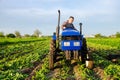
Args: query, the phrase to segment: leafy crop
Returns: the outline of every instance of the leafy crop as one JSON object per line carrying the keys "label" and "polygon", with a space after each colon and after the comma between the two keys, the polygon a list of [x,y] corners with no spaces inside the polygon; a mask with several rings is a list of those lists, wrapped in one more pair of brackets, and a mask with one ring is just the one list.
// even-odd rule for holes
{"label": "leafy crop", "polygon": [[104,79],[106,80],[108,76],[110,76],[114,79],[112,80],[116,79],[114,80],[119,80],[120,78],[120,65],[118,64],[113,63],[105,58],[109,55],[107,54],[120,54],[120,50],[119,52],[120,46],[120,39],[118,38],[104,38],[106,39],[102,38],[103,39],[97,38],[99,39],[95,38],[91,38],[93,39],[87,39],[88,43],[88,47],[94,49],[94,52],[92,53],[94,61],[95,61],[95,64],[93,64],[97,67],[98,66],[102,67],[106,76],[104,76]]}
{"label": "leafy crop", "polygon": [[[49,42],[48,38],[37,38],[39,39],[35,38],[37,39],[27,39],[23,40],[15,39],[17,41],[13,42],[15,40],[11,39],[10,40],[8,44],[5,44],[0,47],[0,58],[1,56],[0,61],[0,79],[14,79],[18,80],[19,79],[23,79],[29,75],[27,74],[25,74],[21,72],[23,69],[30,68],[34,67],[34,64],[32,64],[36,61],[39,61],[43,59],[43,56],[47,54],[49,52],[48,48],[50,47],[48,46],[47,46]],[[5,43],[4,41],[2,42],[1,40],[1,44]],[[10,43],[12,44],[9,44]]]}
{"label": "leafy crop", "polygon": [[[77,62],[77,65],[74,65],[66,63],[66,60],[64,59],[56,63],[55,62],[55,66],[60,66],[57,64],[61,64],[62,66],[61,68],[57,68],[54,70],[49,70],[48,65],[48,58],[49,48],[50,38],[48,37],[44,37],[40,38],[1,38],[0,41],[0,80],[23,80],[30,75],[30,74],[34,68],[36,68],[37,65],[40,65],[40,68],[35,71],[35,75],[32,75],[31,79],[34,80],[63,80],[68,79],[68,80],[72,78],[72,79],[91,80],[106,80],[109,78],[113,79],[114,80],[120,80],[120,70],[119,59],[118,63],[113,63],[105,58],[109,55],[107,54],[113,54],[120,53],[120,39],[118,38],[95,38],[88,38],[87,41],[87,45],[91,52],[94,62],[94,67],[93,69],[89,69],[85,67],[85,64],[80,63],[82,62]],[[100,74],[99,69],[98,72],[93,70],[96,68],[98,68],[102,69],[103,73],[103,75]],[[28,72],[25,71],[28,70]]]}

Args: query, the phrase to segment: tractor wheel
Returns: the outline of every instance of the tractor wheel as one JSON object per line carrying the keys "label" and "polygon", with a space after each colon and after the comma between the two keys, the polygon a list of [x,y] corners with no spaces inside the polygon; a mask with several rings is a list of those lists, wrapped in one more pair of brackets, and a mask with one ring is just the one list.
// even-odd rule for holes
{"label": "tractor wheel", "polygon": [[51,40],[50,46],[49,59],[49,69],[53,69],[54,67],[54,61],[55,63],[54,59],[56,47],[56,41],[55,40]]}
{"label": "tractor wheel", "polygon": [[83,38],[82,43],[82,48],[81,57],[82,63],[85,63],[85,61],[87,58],[87,52],[88,54],[87,47],[86,40],[87,39]]}
{"label": "tractor wheel", "polygon": [[54,67],[54,63],[53,54],[50,53],[49,56],[49,69],[53,69]]}
{"label": "tractor wheel", "polygon": [[82,63],[85,63],[86,59],[86,55],[82,53],[81,57]]}

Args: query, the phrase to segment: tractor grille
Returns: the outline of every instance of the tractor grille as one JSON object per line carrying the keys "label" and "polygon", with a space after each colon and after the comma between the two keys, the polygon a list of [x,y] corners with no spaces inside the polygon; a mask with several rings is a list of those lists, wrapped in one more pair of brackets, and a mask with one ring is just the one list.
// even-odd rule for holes
{"label": "tractor grille", "polygon": [[62,40],[80,40],[81,39],[80,36],[62,36]]}

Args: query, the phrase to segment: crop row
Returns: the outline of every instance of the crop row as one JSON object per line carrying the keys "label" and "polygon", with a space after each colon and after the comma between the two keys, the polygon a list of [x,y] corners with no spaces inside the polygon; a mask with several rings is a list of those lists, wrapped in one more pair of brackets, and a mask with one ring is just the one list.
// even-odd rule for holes
{"label": "crop row", "polygon": [[94,65],[95,67],[99,67],[103,70],[103,74],[105,75],[102,75],[102,79],[106,80],[107,79],[111,77],[111,79],[119,80],[120,78],[120,69],[119,60],[118,63],[115,64],[110,61],[106,59],[107,55],[112,54],[120,54],[120,50],[119,52],[120,46],[120,39],[109,39],[111,38],[107,39],[98,39],[92,38],[94,39],[87,39],[88,42],[87,43],[89,48],[91,48],[93,52],[92,53],[94,61]]}
{"label": "crop row", "polygon": [[25,43],[21,42],[23,43],[13,44],[4,45],[1,47],[8,47],[3,49],[2,49],[0,53],[1,53],[0,56],[3,59],[0,59],[0,79],[10,79],[8,80],[15,79],[13,80],[23,79],[27,77],[29,75],[21,72],[23,71],[21,70],[28,68],[34,68],[34,62],[42,60],[44,55],[48,53],[48,50],[49,46],[47,46],[49,42],[50,41],[46,38],[42,38],[44,39],[39,39],[39,42],[38,40],[33,42],[30,42],[32,41],[26,43],[25,41]]}
{"label": "crop row", "polygon": [[[120,77],[120,66],[117,64],[112,63],[112,62],[107,60],[107,59],[103,58],[105,57],[110,53],[116,53],[118,51],[119,45],[118,46],[117,44],[117,40],[116,43],[112,43],[117,45],[115,45],[114,46],[110,44],[111,45],[108,45],[109,41],[108,43],[109,39],[111,43],[111,41],[109,38],[106,45],[105,43],[107,42],[101,42],[99,39],[98,40],[97,42],[97,39],[92,39],[92,42],[91,40],[87,40],[88,42],[88,47],[93,49],[96,51],[92,51],[92,54],[94,62],[94,67],[93,69],[89,69],[85,67],[85,64],[83,64],[80,62],[76,63],[78,64],[74,66],[71,64],[67,65],[67,64],[63,58],[62,62],[61,60],[59,64],[64,65],[60,68],[54,69],[53,71],[49,70],[48,67],[48,58],[45,59],[41,69],[40,68],[37,72],[36,70],[36,75],[31,78],[34,80],[34,79],[51,80],[59,80],[64,79],[62,80],[69,79],[74,79],[87,80],[85,79],[90,80],[107,80],[109,78],[114,79],[118,79],[118,80],[120,79],[119,75]],[[96,43],[99,42],[100,41],[100,43]],[[104,41],[103,39],[102,41]]]}

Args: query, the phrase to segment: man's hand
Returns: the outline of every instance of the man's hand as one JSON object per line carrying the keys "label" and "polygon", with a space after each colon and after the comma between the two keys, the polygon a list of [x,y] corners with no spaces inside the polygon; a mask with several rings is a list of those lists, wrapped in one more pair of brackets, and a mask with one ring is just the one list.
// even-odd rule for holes
{"label": "man's hand", "polygon": [[66,27],[63,27],[64,30]]}

